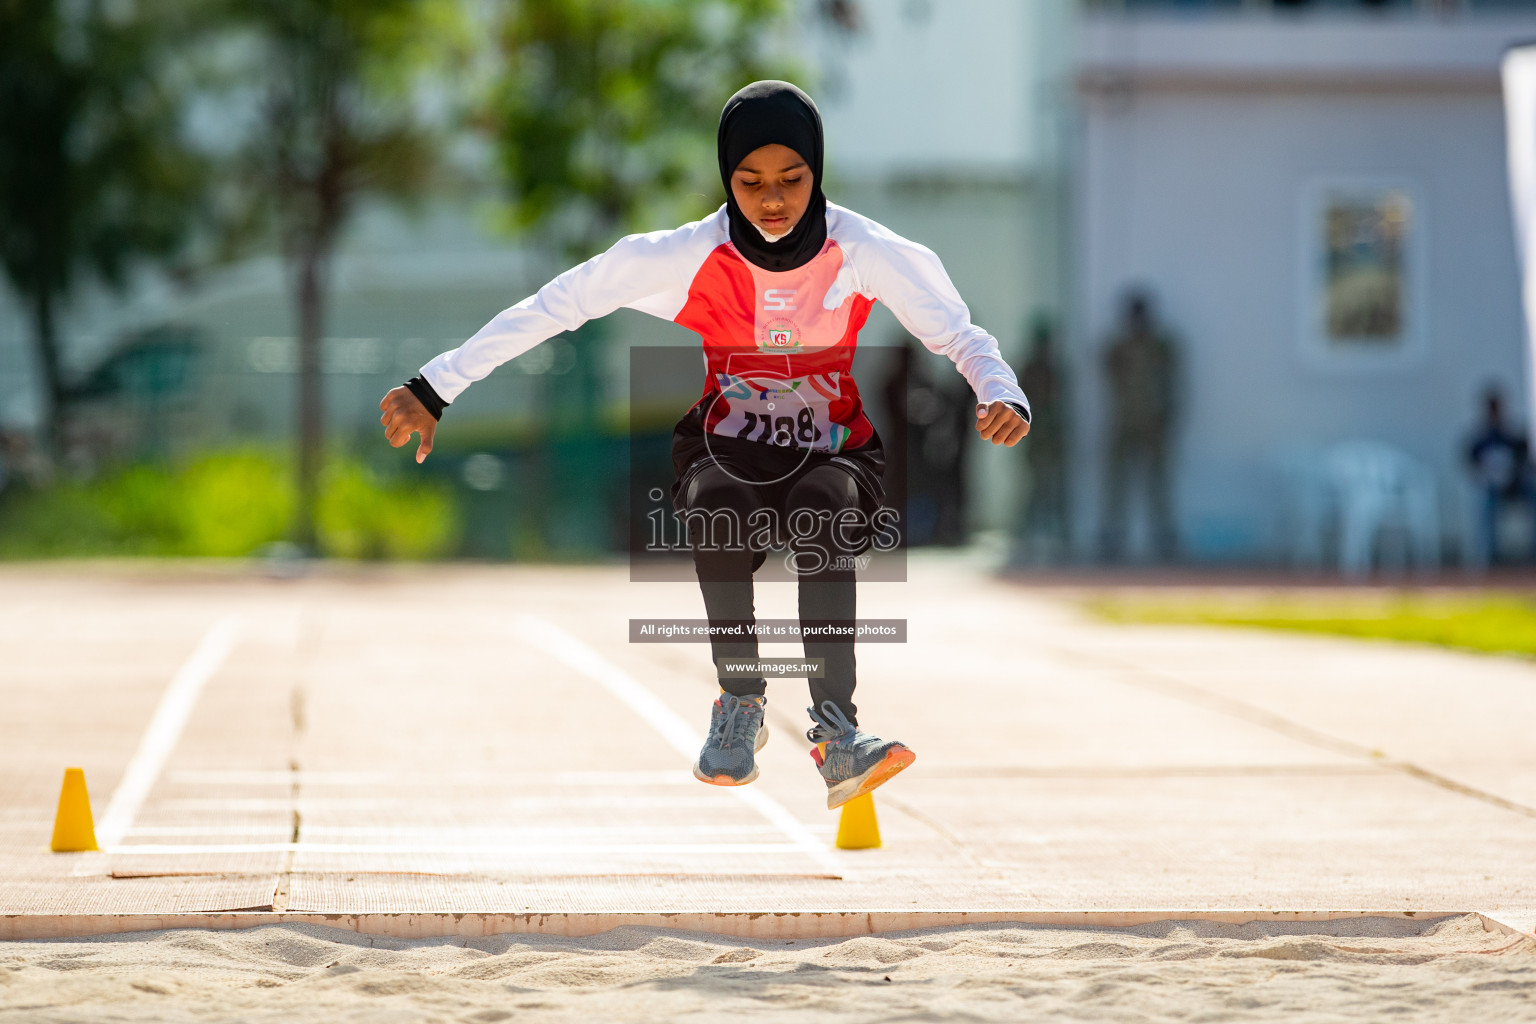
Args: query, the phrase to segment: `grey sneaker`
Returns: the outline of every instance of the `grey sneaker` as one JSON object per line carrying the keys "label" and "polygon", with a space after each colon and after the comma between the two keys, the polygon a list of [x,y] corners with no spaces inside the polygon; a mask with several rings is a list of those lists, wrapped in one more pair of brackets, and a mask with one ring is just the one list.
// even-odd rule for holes
{"label": "grey sneaker", "polygon": [[899,742],[883,740],[855,728],[834,702],[824,701],[819,714],[815,708],[806,708],[816,725],[807,731],[807,739],[815,744],[810,753],[828,787],[828,809],[835,809],[883,784],[915,761],[915,753]]}
{"label": "grey sneaker", "polygon": [[745,785],[755,780],[759,773],[754,756],[767,742],[768,729],[764,721],[765,697],[760,695],[743,697],[724,693],[714,702],[709,733],[693,769],[694,777],[709,784],[727,786]]}

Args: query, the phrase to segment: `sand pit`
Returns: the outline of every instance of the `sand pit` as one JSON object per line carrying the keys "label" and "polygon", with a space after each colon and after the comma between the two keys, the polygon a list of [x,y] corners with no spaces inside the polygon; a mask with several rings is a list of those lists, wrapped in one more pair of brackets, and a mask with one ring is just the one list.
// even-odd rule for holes
{"label": "sand pit", "polygon": [[758,941],[630,927],[583,939],[515,935],[473,940],[396,941],[305,925],[277,925],[236,932],[182,930],[71,940],[0,942],[0,1021],[494,1022],[499,1021],[719,1021],[722,1014],[769,1020],[889,1021],[894,1019],[1139,1021],[1144,1020],[1529,1020],[1536,1016],[1536,939],[1488,931],[1472,915],[1425,923],[1377,918],[1308,925],[1228,925],[1175,921],[1124,930],[987,926],[819,941]]}

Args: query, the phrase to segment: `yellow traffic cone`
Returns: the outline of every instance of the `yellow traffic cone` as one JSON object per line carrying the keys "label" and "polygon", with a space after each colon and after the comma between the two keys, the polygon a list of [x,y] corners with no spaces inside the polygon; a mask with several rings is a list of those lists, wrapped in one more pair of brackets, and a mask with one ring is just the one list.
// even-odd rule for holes
{"label": "yellow traffic cone", "polygon": [[840,849],[865,849],[878,848],[882,846],[872,793],[867,793],[851,800],[842,806],[835,846]]}
{"label": "yellow traffic cone", "polygon": [[82,767],[66,768],[59,800],[51,846],[53,852],[77,852],[98,850],[87,788]]}

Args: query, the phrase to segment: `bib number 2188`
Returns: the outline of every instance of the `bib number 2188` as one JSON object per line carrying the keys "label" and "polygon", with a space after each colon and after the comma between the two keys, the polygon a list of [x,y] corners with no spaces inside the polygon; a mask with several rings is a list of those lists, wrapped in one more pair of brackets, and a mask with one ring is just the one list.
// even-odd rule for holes
{"label": "bib number 2188", "polygon": [[785,447],[812,447],[823,435],[823,431],[817,425],[811,408],[803,405],[796,416],[777,415],[767,412],[741,411],[746,421],[737,433],[737,437]]}

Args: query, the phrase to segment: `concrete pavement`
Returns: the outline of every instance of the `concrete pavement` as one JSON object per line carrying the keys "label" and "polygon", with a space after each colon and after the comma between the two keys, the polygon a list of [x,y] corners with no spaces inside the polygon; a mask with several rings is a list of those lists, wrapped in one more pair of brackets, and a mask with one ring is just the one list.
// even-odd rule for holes
{"label": "concrete pavement", "polygon": [[[221,566],[10,566],[0,577],[0,937],[149,925],[151,915],[419,915],[418,931],[449,915],[670,914],[866,914],[969,912],[978,920],[1083,912],[1137,919],[1199,914],[1484,911],[1529,930],[1536,921],[1536,749],[1536,666],[1523,661],[1341,639],[1198,627],[1130,626],[1097,622],[1055,591],[996,581],[963,557],[913,556],[908,583],[860,584],[860,616],[908,620],[908,643],[859,646],[861,722],[916,749],[918,763],[877,795],[885,848],[852,853],[830,849],[836,821],[807,753],[804,681],[773,682],[761,781],[737,791],[694,782],[686,752],[704,732],[714,688],[707,644],[628,644],[628,619],[702,615],[695,585],[628,582],[622,567],[331,567],[295,580]],[[98,817],[121,829],[102,854],[46,852],[62,768],[84,765]],[[759,617],[793,617],[792,584],[759,586]],[[167,693],[181,693],[182,725],[166,737]],[[798,655],[798,646],[763,646],[764,655]]]}

